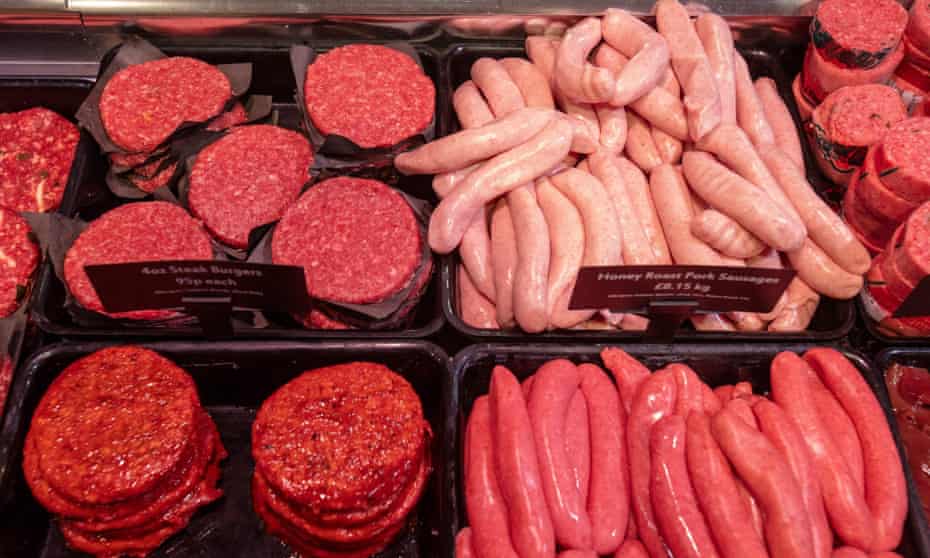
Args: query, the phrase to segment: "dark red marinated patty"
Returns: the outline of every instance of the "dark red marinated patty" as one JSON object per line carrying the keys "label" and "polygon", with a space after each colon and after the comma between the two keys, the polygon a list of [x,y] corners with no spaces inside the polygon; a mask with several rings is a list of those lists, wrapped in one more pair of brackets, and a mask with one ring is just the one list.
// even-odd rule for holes
{"label": "dark red marinated patty", "polygon": [[896,0],[825,0],[819,4],[811,25],[811,34],[814,45],[828,58],[849,67],[864,69],[874,67],[896,47],[901,39],[908,21],[908,13]]}
{"label": "dark red marinated patty", "polygon": [[419,469],[428,436],[428,428],[418,396],[406,380],[383,365],[369,362],[355,362],[308,371],[278,390],[264,402],[253,425],[252,446],[257,469],[277,492],[317,515],[327,512],[348,513],[366,510],[397,493]]}
{"label": "dark red marinated patty", "polygon": [[68,179],[80,133],[74,124],[56,113],[44,108],[35,108],[15,113],[0,114],[0,205],[17,211],[45,212],[57,209],[60,204]]}
{"label": "dark red marinated patty", "polygon": [[200,152],[190,174],[188,199],[191,210],[217,239],[231,247],[244,248],[248,246],[249,234],[252,229],[279,219],[300,194],[301,189],[309,180],[309,170],[313,160],[313,152],[308,140],[300,133],[269,125],[255,125],[235,129]]}
{"label": "dark red marinated patty", "polygon": [[124,151],[131,152],[151,151],[164,142],[185,122],[203,122],[219,114],[232,95],[231,86],[226,76],[217,68],[199,60],[183,57],[170,57],[131,66],[116,73],[105,86],[99,102],[100,116],[109,138]]}
{"label": "dark red marinated patty", "polygon": [[930,199],[930,157],[927,156],[930,151],[930,117],[915,117],[902,121],[891,127],[876,152],[875,161],[876,169],[885,185],[902,198],[915,203],[921,203]]}
{"label": "dark red marinated patty", "polygon": [[916,285],[922,278],[930,274],[930,200],[915,210],[906,221],[903,238],[900,246],[896,248],[893,255],[898,271]]}
{"label": "dark red marinated patty", "polygon": [[72,500],[93,504],[113,502],[145,493],[171,472],[180,461],[193,436],[199,401],[193,380],[183,369],[153,351],[132,345],[104,349],[75,361],[60,374],[45,393],[32,418],[30,436],[35,445],[41,475],[54,489]]}
{"label": "dark red marinated patty", "polygon": [[308,292],[311,297],[336,302],[363,304],[380,301],[401,290],[408,282],[420,264],[422,252],[420,228],[413,210],[402,195],[381,182],[366,179],[337,177],[313,186],[288,209],[275,229],[272,240],[272,259],[275,264],[302,266],[305,271]]}
{"label": "dark red marinated patty", "polygon": [[31,230],[25,220],[13,211],[0,207],[0,318],[7,316],[17,310],[30,279],[39,262],[40,256],[38,248],[30,237]]}
{"label": "dark red marinated patty", "polygon": [[413,58],[392,48],[376,45],[356,44],[337,48],[320,55],[307,69],[304,87],[306,108],[313,125],[324,135],[335,134],[344,136],[363,148],[388,147],[423,131],[433,119],[435,103],[435,86]]}
{"label": "dark red marinated patty", "polygon": [[[166,202],[153,201],[126,204],[109,211],[90,224],[75,241],[67,253],[64,262],[64,274],[67,285],[71,293],[82,306],[97,312],[106,313],[84,269],[86,265],[96,264],[175,260],[211,260],[213,256],[210,238],[199,222],[193,218],[182,208]],[[157,319],[173,316],[172,312],[156,310],[145,310],[133,312],[119,313],[111,316],[132,319]]]}
{"label": "dark red marinated patty", "polygon": [[246,110],[242,104],[237,102],[230,110],[222,114],[211,122],[207,129],[209,131],[220,131],[231,128],[237,125],[244,123],[248,118]]}

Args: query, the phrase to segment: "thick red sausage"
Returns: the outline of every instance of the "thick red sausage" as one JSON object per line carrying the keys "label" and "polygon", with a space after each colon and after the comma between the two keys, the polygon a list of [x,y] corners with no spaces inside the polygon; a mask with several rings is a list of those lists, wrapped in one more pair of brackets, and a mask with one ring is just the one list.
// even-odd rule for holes
{"label": "thick red sausage", "polygon": [[588,409],[583,392],[579,389],[575,392],[570,403],[565,422],[565,450],[572,467],[575,484],[585,507],[587,507],[591,472],[591,442]]}
{"label": "thick red sausage", "polygon": [[467,516],[472,529],[472,545],[477,558],[517,558],[509,530],[508,511],[501,492],[496,472],[496,460],[489,403],[487,396],[482,396],[475,401],[466,430],[465,495]]}
{"label": "thick red sausage", "polygon": [[693,370],[684,364],[676,363],[668,365],[665,369],[669,371],[675,378],[677,390],[677,399],[675,411],[676,415],[686,418],[692,411],[703,412],[704,407],[703,400],[703,391],[701,387],[703,383]]}
{"label": "thick red sausage", "polygon": [[473,548],[471,528],[467,527],[460,530],[455,539],[455,558],[475,558],[475,554]]}
{"label": "thick red sausage", "polygon": [[688,472],[686,452],[686,419],[676,415],[663,418],[654,425],[650,438],[650,449],[652,464],[650,491],[657,524],[661,534],[672,555],[678,558],[711,558],[719,556],[705,519],[697,502]]}
{"label": "thick red sausage", "polygon": [[709,415],[712,415],[719,411],[722,407],[721,401],[717,396],[714,390],[709,387],[706,383],[701,382],[701,387],[703,403],[703,411]]}
{"label": "thick red sausage", "polygon": [[720,554],[725,558],[769,558],[764,542],[754,528],[750,510],[741,492],[728,462],[712,435],[709,417],[702,413],[692,413],[687,420],[687,435],[686,444],[688,469],[695,493],[709,527],[719,548]]}
{"label": "thick red sausage", "polygon": [[673,415],[676,401],[676,384],[671,372],[663,371],[651,375],[643,384],[636,394],[629,417],[627,427],[627,443],[630,466],[631,491],[633,512],[639,537],[653,558],[665,557],[665,546],[657,528],[650,492],[651,474],[653,469],[649,450],[651,432],[654,424],[661,418]]}
{"label": "thick red sausage", "polygon": [[737,478],[737,485],[745,505],[749,509],[753,527],[758,536],[764,540],[765,535],[764,528],[764,519],[761,509],[752,494],[741,479]]}
{"label": "thick red sausage", "polygon": [[848,547],[844,547],[838,548],[832,553],[832,558],[869,558],[869,555],[857,548],[846,546]]}
{"label": "thick red sausage", "polygon": [[848,466],[853,479],[859,491],[864,491],[864,481],[865,477],[864,458],[861,445],[856,428],[849,416],[834,396],[822,383],[817,376],[813,374],[811,391],[815,407],[829,435],[835,442]]}
{"label": "thick red sausage", "polygon": [[[552,522],[543,491],[540,471],[532,426],[520,385],[511,372],[503,366],[496,366],[492,374],[489,399],[498,476],[503,496],[506,503],[514,547],[521,557],[550,558],[555,555],[555,540]],[[534,385],[534,392],[538,391],[539,385]]]}
{"label": "thick red sausage", "polygon": [[908,508],[906,484],[900,456],[885,415],[876,397],[857,369],[839,352],[832,349],[819,348],[808,351],[804,357],[828,388],[834,394],[855,424],[863,450],[865,469],[865,496],[876,525],[876,536],[870,548],[872,552],[889,551],[899,546]]}
{"label": "thick red sausage", "polygon": [[627,464],[623,412],[618,393],[612,382],[600,367],[592,364],[581,364],[578,368],[581,374],[581,387],[588,407],[591,442],[591,480],[587,508],[593,527],[593,549],[600,555],[612,554],[623,541],[630,516],[629,468]]}
{"label": "thick red sausage", "polygon": [[717,442],[737,473],[743,480],[763,510],[765,519],[765,536],[771,558],[810,558],[812,543],[810,524],[798,484],[785,460],[774,446],[760,433],[748,425],[729,409],[724,409],[711,420],[711,428]]}
{"label": "thick red sausage", "polygon": [[758,420],[761,431],[785,458],[801,490],[802,497],[811,522],[813,546],[812,558],[830,558],[830,552],[833,546],[833,535],[828,522],[819,485],[811,456],[798,427],[780,407],[768,400],[762,399],[753,406],[753,410]]}
{"label": "thick red sausage", "polygon": [[714,388],[714,392],[723,405],[727,403],[732,399],[735,386],[731,385],[725,385]]}
{"label": "thick red sausage", "polygon": [[759,426],[755,416],[752,411],[752,406],[746,398],[734,396],[724,407],[740,418],[742,420],[749,426],[755,430],[759,430]]}
{"label": "thick red sausage", "polygon": [[746,381],[742,381],[735,384],[731,398],[741,397],[745,397],[753,394],[752,384]]}
{"label": "thick red sausage", "polygon": [[541,476],[543,493],[551,516],[557,542],[564,548],[582,549],[592,547],[591,521],[584,507],[582,498],[576,486],[572,467],[565,450],[565,421],[571,400],[579,386],[581,378],[578,368],[568,360],[556,359],[548,362],[537,370],[531,396],[528,402],[529,419],[533,426],[533,432]]}
{"label": "thick red sausage", "polygon": [[862,493],[858,490],[855,482],[834,441],[830,436],[814,405],[808,378],[810,371],[808,365],[794,353],[784,352],[776,356],[772,364],[771,373],[772,393],[775,401],[794,421],[800,429],[814,462],[831,526],[843,542],[861,548],[870,548],[875,538],[875,524]]}
{"label": "thick red sausage", "polygon": [[595,552],[588,550],[567,550],[562,552],[557,556],[560,558],[597,558],[597,554]]}
{"label": "thick red sausage", "polygon": [[614,558],[650,558],[644,546],[637,540],[627,539],[614,556]]}
{"label": "thick red sausage", "polygon": [[626,415],[630,414],[633,401],[641,385],[651,374],[650,370],[637,360],[621,349],[609,347],[602,350],[600,355],[606,367],[614,376]]}

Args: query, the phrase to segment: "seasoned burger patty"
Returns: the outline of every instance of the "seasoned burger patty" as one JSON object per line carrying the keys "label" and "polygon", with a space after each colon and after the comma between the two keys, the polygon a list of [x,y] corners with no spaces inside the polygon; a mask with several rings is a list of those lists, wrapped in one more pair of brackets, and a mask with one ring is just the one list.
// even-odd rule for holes
{"label": "seasoned burger patty", "polygon": [[[84,269],[85,265],[130,262],[176,260],[210,260],[213,256],[209,237],[198,221],[189,216],[185,210],[168,202],[153,201],[126,204],[109,211],[91,223],[75,241],[67,253],[64,262],[64,273],[66,282],[72,294],[83,307],[105,314],[103,306]],[[157,319],[173,315],[167,311],[148,310],[116,314],[112,316],[136,319]]]}
{"label": "seasoned burger patty", "polygon": [[186,372],[167,359],[150,350],[132,346],[106,348],[76,361],[67,367],[45,393],[33,417],[30,431],[42,476],[56,491],[73,500],[94,504],[113,502],[142,494],[156,485],[176,467],[193,437],[196,413],[199,401],[193,381]]}
{"label": "seasoned burger patty", "polygon": [[433,119],[435,103],[435,86],[412,57],[393,49],[377,45],[355,44],[337,48],[320,55],[307,68],[304,91],[307,112],[314,126],[324,135],[334,134],[344,136],[363,148],[388,147],[423,131]]}
{"label": "seasoned burger patty", "polygon": [[170,57],[130,66],[116,73],[105,86],[99,102],[100,116],[109,138],[118,146],[128,152],[151,151],[164,142],[185,122],[203,122],[219,114],[232,95],[231,86],[226,76],[217,68],[199,60],[185,57]]}
{"label": "seasoned burger patty", "polygon": [[309,170],[313,160],[313,154],[309,141],[300,133],[269,125],[255,125],[238,128],[206,148],[198,156],[190,174],[188,199],[192,211],[218,240],[233,247],[244,248],[248,246],[249,234],[252,229],[279,219],[287,207],[296,200],[302,187],[309,179]]}
{"label": "seasoned burger patty", "polygon": [[328,511],[348,513],[367,509],[397,492],[402,484],[415,473],[421,462],[428,428],[419,398],[407,381],[383,365],[366,362],[359,362],[326,367],[306,372],[281,388],[264,402],[253,425],[253,453],[257,469],[274,489],[285,497],[321,514]]}
{"label": "seasoned burger patty", "polygon": [[287,210],[275,230],[272,239],[272,260],[277,264],[300,266],[304,268],[308,292],[311,297],[336,302],[363,304],[380,301],[399,291],[407,284],[421,261],[422,249],[419,224],[412,209],[400,193],[375,180],[340,177],[327,180],[310,188],[298,201]]}
{"label": "seasoned burger patty", "polygon": [[17,211],[45,212],[57,209],[60,204],[69,176],[80,134],[76,125],[54,112],[44,108],[33,108],[15,113],[0,114],[0,205]]}

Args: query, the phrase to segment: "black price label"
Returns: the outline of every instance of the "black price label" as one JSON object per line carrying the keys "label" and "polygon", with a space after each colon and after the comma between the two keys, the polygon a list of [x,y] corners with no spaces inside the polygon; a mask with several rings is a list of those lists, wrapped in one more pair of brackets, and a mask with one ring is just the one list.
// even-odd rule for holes
{"label": "black price label", "polygon": [[795,271],[788,269],[749,268],[707,266],[674,266],[613,266],[585,267],[580,270],[569,306],[572,310],[608,309],[612,311],[644,311],[657,303],[680,301],[694,303],[694,309],[709,312],[770,312],[795,275]]}
{"label": "black price label", "polygon": [[893,318],[901,318],[930,316],[930,275],[924,277],[896,310],[893,314]]}
{"label": "black price label", "polygon": [[155,309],[178,309],[212,301],[224,302],[234,308],[300,313],[310,311],[310,300],[307,292],[303,268],[299,267],[242,262],[200,261],[178,261],[137,262],[86,266],[85,270],[106,311],[111,313]]}

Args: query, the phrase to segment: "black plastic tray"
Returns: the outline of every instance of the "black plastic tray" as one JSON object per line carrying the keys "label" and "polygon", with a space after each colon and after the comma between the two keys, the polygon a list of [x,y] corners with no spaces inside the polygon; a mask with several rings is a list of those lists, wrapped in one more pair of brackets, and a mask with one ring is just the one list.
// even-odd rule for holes
{"label": "black plastic tray", "polygon": [[[152,557],[205,557],[236,556],[260,558],[283,558],[292,554],[278,540],[265,534],[252,507],[249,484],[253,467],[250,449],[251,423],[260,404],[279,387],[306,370],[338,363],[363,360],[383,363],[410,381],[422,400],[424,412],[433,429],[433,476],[403,535],[378,558],[452,556],[454,502],[450,497],[452,487],[444,440],[456,413],[451,405],[451,377],[446,354],[435,345],[420,341],[386,342],[247,343],[237,342],[198,343],[177,341],[142,344],[172,359],[194,376],[203,404],[215,421],[230,456],[222,465],[224,498],[198,512],[185,531],[166,542]],[[65,549],[59,530],[50,523],[50,516],[32,499],[20,470],[23,440],[37,402],[60,371],[74,360],[113,343],[63,343],[47,347],[31,358],[14,384],[13,399],[16,403],[0,431],[0,491],[16,496],[0,517],[0,556],[60,558],[83,556]]]}
{"label": "black plastic tray", "polygon": [[[704,344],[560,345],[541,345],[484,344],[472,346],[457,354],[452,362],[455,407],[460,409],[454,425],[455,457],[460,465],[464,448],[464,426],[474,401],[489,390],[491,372],[496,365],[506,366],[521,380],[535,372],[539,366],[551,359],[566,358],[578,363],[591,362],[604,366],[599,355],[602,348],[612,346],[620,347],[654,370],[674,362],[684,362],[693,368],[711,387],[739,381],[751,381],[755,393],[766,393],[769,388],[769,365],[776,354],[782,351],[802,352],[817,345],[805,344]],[[910,470],[905,468],[909,500],[909,514],[900,552],[905,558],[930,557],[930,533]],[[906,463],[904,451],[882,374],[860,354],[840,349],[858,368],[870,385],[881,403],[893,432],[902,461]],[[455,530],[466,523],[463,480],[460,474],[456,476]]]}
{"label": "black plastic tray", "polygon": [[[288,45],[272,47],[262,45],[223,47],[199,44],[193,47],[176,41],[169,44],[158,44],[167,54],[197,57],[213,64],[253,62],[253,79],[249,94],[272,96],[282,125],[293,128],[300,127],[300,115],[294,100],[295,84],[289,61]],[[66,290],[49,264],[40,270],[33,313],[33,318],[44,331],[64,337],[121,337],[197,338],[204,336],[198,327],[170,327],[120,326],[88,328],[76,324],[64,307]],[[338,338],[424,338],[439,330],[443,322],[441,307],[438,264],[431,283],[416,309],[411,325],[405,329],[377,331],[359,330],[313,330],[304,328],[286,316],[276,317],[275,321],[287,326],[266,328],[236,327],[234,338],[313,339]],[[95,143],[85,142],[75,165],[79,172],[74,204],[68,206],[66,215],[90,221],[108,210],[134,200],[121,200],[111,193],[105,184],[106,160]],[[429,177],[401,177],[392,168],[360,169],[343,169],[335,174],[352,174],[376,177],[416,197],[435,202]],[[413,45],[421,57],[427,73],[437,85],[437,107],[447,105],[441,93],[439,53],[423,45]],[[314,48],[324,51],[334,47],[335,43],[326,45],[314,44]],[[72,114],[83,97],[73,99]]]}
{"label": "black plastic tray", "polygon": [[[442,302],[445,318],[452,327],[472,339],[488,342],[527,341],[612,341],[626,342],[644,339],[644,333],[614,330],[564,330],[534,334],[527,334],[518,329],[502,330],[479,329],[468,325],[459,316],[456,266],[458,262],[458,256],[450,255],[442,258]],[[830,341],[840,339],[848,334],[855,322],[855,310],[852,301],[841,301],[823,297],[807,331],[794,333],[745,332],[703,332],[682,328],[675,333],[674,340],[728,342],[749,341],[768,342],[793,341],[801,342]],[[512,56],[526,57],[523,41],[503,41],[493,45],[468,43],[451,46],[446,52],[443,88],[450,92],[468,79],[470,67],[480,57],[502,58]],[[759,50],[742,50],[754,77],[767,76],[775,80],[784,99],[791,99],[790,82],[774,54]],[[443,135],[456,131],[458,127],[453,110],[444,110],[441,115],[441,131]],[[809,158],[808,166],[814,163]]]}

